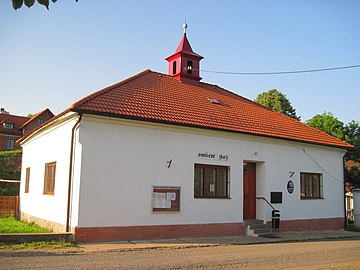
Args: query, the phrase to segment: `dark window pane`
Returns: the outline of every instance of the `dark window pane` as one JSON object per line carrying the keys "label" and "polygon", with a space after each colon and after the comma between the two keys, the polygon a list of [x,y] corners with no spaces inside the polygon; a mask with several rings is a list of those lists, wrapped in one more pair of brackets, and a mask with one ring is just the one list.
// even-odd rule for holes
{"label": "dark window pane", "polygon": [[194,196],[198,198],[200,197],[209,198],[225,198],[229,196],[228,179],[228,167],[222,166],[215,166],[209,165],[195,164],[194,169]]}
{"label": "dark window pane", "polygon": [[210,167],[206,167],[204,170],[204,195],[207,197],[211,197],[215,196],[215,178],[216,174],[215,168]]}
{"label": "dark window pane", "polygon": [[222,197],[226,197],[227,193],[227,172],[226,168],[217,168],[216,187],[216,196]]}
{"label": "dark window pane", "polygon": [[200,166],[195,166],[194,183],[194,193],[195,197],[203,196],[203,168],[199,167]]}
{"label": "dark window pane", "polygon": [[300,188],[301,192],[300,197],[303,198],[322,198],[323,194],[323,189],[321,177],[321,174],[315,173],[300,173]]}

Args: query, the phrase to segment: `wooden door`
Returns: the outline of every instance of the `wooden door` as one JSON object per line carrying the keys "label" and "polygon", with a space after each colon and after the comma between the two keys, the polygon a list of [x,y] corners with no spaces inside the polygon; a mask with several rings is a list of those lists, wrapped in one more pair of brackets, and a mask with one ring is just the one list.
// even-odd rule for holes
{"label": "wooden door", "polygon": [[243,202],[243,218],[246,219],[256,219],[256,163],[251,163],[245,162],[243,168],[244,168],[243,173],[243,197],[244,201]]}

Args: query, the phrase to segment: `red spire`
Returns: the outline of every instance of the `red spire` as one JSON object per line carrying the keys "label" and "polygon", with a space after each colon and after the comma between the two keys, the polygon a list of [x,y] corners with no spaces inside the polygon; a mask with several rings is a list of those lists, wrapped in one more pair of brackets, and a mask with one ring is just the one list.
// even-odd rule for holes
{"label": "red spire", "polygon": [[187,38],[186,33],[187,24],[185,22],[183,26],[184,28],[184,33],[182,38],[174,54],[173,54],[165,59],[169,62],[168,74],[174,77],[183,82],[197,85],[201,79],[199,75],[200,64],[199,63],[203,57],[196,53],[194,53],[189,42]]}
{"label": "red spire", "polygon": [[185,34],[184,32],[183,37],[178,46],[176,50],[176,53],[180,52],[180,51],[193,53],[193,51],[188,40],[186,36],[186,32]]}
{"label": "red spire", "polygon": [[188,40],[185,32],[176,50],[175,54],[178,53],[185,53],[189,54],[203,58],[203,57],[198,54],[194,53]]}

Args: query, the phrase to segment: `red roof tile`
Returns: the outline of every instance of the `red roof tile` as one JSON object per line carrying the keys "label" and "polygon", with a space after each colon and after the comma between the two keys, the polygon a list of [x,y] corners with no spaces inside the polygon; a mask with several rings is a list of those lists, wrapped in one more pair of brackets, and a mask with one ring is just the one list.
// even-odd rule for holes
{"label": "red roof tile", "polygon": [[20,128],[22,128],[28,124],[33,121],[41,115],[45,113],[46,112],[48,112],[53,118],[54,114],[50,111],[51,110],[47,108],[45,109],[44,110],[37,113],[30,118],[28,118],[28,119],[25,123],[24,122]]}
{"label": "red roof tile", "polygon": [[[283,114],[271,110],[256,103],[215,85],[201,83],[197,86],[183,83],[168,75],[147,70],[132,77],[97,92],[82,99],[71,106],[71,110],[85,113],[140,120],[219,130],[277,138],[282,139],[342,148],[352,148],[351,145]],[[220,104],[213,103],[210,99],[216,99]]]}
{"label": "red roof tile", "polygon": [[[22,135],[21,126],[30,118],[26,117],[13,115],[7,114],[0,114],[0,133],[12,135]],[[13,129],[5,129],[4,126],[5,123],[13,124]]]}
{"label": "red roof tile", "polygon": [[360,169],[360,163],[356,162],[352,160],[348,160],[345,165],[347,166],[345,167],[349,170],[353,167],[357,167],[355,168]]}

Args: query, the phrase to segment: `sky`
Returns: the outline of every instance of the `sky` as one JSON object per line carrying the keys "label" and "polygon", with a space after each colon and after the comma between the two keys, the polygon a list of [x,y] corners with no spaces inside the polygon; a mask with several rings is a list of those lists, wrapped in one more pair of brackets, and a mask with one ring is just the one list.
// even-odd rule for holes
{"label": "sky", "polygon": [[58,114],[80,99],[96,91],[134,75],[146,69],[167,73],[168,64],[164,58],[174,53],[183,35],[183,25],[185,16],[188,24],[187,36],[194,51],[205,57],[201,62],[201,81],[220,86],[254,101],[258,94],[275,88],[285,94],[303,122],[323,112],[331,112],[345,124],[353,120],[360,122],[360,68],[311,73],[280,75],[234,75],[210,73],[205,71],[254,72],[272,72],[316,69],[356,65],[360,65],[360,1],[356,0],[283,0],[191,1],[105,0],[58,0],[55,4],[51,3],[49,10],[35,3],[31,9],[24,6],[15,12],[12,7],[11,0],[0,0],[0,106],[12,114],[19,115],[34,114],[46,108]]}

